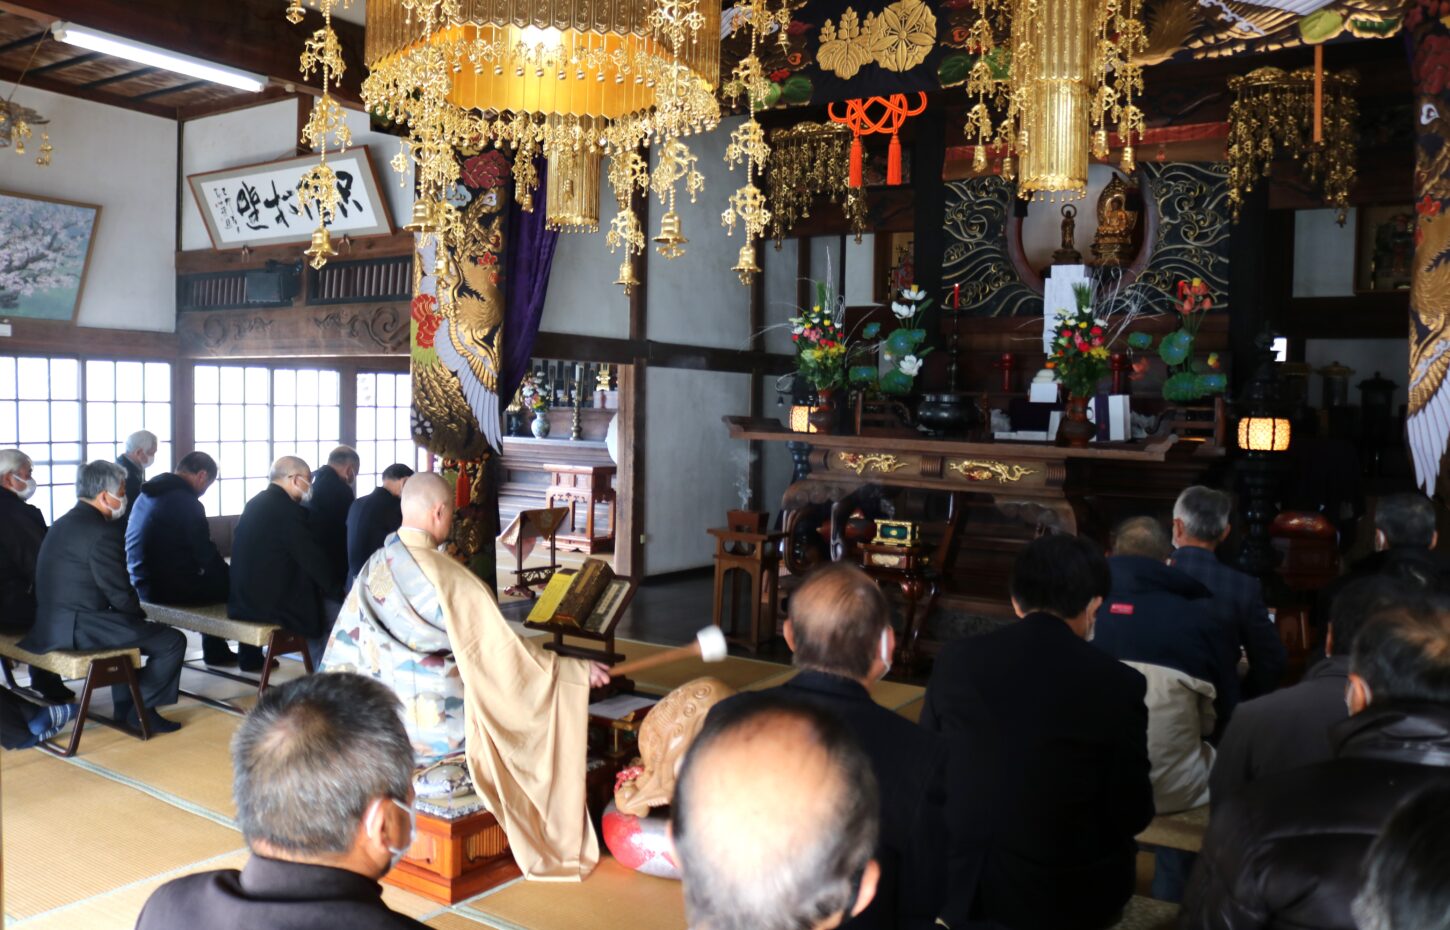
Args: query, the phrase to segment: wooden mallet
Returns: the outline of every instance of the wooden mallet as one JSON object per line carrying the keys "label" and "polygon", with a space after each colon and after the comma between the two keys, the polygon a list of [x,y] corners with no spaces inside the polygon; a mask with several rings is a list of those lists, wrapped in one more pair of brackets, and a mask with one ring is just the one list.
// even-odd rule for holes
{"label": "wooden mallet", "polygon": [[664,665],[692,658],[699,658],[708,664],[724,661],[728,653],[725,637],[720,628],[712,625],[698,631],[694,642],[683,646],[668,649],[651,656],[623,662],[608,669],[611,678],[617,678]]}

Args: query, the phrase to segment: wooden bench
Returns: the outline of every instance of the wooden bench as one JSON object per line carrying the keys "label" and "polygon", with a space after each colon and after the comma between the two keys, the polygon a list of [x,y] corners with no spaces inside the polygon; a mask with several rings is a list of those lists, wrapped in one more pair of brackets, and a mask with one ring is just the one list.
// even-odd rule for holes
{"label": "wooden bench", "polygon": [[[76,755],[86,719],[90,719],[146,740],[151,736],[146,711],[137,683],[136,670],[141,661],[139,650],[135,648],[87,651],[55,651],[43,654],[35,654],[18,646],[24,634],[0,634],[0,661],[7,684],[12,691],[20,690],[13,673],[13,663],[18,662],[50,671],[65,679],[85,679],[79,702],[79,710],[68,745],[63,749],[52,741],[44,741],[36,747],[64,759]],[[90,702],[94,692],[99,687],[120,684],[128,686],[138,717],[139,729],[130,727],[117,718],[103,716],[90,711]]]}
{"label": "wooden bench", "polygon": [[1207,805],[1182,812],[1155,817],[1150,824],[1136,839],[1141,844],[1182,850],[1198,853],[1201,849],[1208,822],[1210,808]]}
{"label": "wooden bench", "polygon": [[[208,666],[202,661],[188,660],[183,665],[193,670],[256,686],[258,695],[262,694],[269,685],[273,659],[281,655],[300,652],[307,672],[311,673],[315,670],[304,638],[277,625],[229,619],[226,604],[183,606],[142,603],[149,620],[179,629],[263,648],[263,663],[260,676],[256,678]],[[227,712],[244,717],[247,708],[181,688],[182,695]]]}

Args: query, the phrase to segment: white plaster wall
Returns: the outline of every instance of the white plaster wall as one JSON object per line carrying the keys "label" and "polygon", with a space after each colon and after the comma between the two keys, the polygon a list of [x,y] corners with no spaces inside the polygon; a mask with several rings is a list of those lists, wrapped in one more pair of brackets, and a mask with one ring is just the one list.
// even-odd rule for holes
{"label": "white plaster wall", "polygon": [[[175,329],[175,286],[176,124],[169,120],[24,87],[16,95],[16,101],[37,109],[52,121],[47,128],[54,148],[52,164],[44,169],[36,165],[32,154],[41,144],[38,131],[26,156],[16,156],[10,148],[0,150],[0,190],[100,205],[101,210],[94,235],[93,248],[76,321],[86,327],[170,332]],[[13,87],[0,82],[0,96],[9,96]]]}
{"label": "white plaster wall", "polygon": [[[299,106],[311,106],[306,100],[286,99],[187,122],[183,130],[182,157],[183,182],[188,175],[288,158],[296,154]],[[370,131],[367,113],[350,109],[346,114],[347,123],[353,135],[353,146],[367,146],[396,229],[410,217],[413,200],[412,170],[400,177],[388,164],[397,151],[397,138]],[[188,183],[183,189],[183,250],[211,249],[211,242]]]}
{"label": "white plaster wall", "polygon": [[1330,209],[1296,211],[1293,274],[1293,297],[1331,297],[1354,296],[1356,209],[1349,208],[1344,226],[1340,227],[1336,222],[1337,211]]}
{"label": "white plaster wall", "polygon": [[856,307],[876,305],[875,292],[875,249],[874,234],[867,233],[862,235],[861,242],[857,243],[854,236],[847,236],[845,240],[844,262],[845,266],[845,297],[848,306]]}
{"label": "white plaster wall", "polygon": [[765,245],[763,269],[764,281],[764,320],[766,328],[764,346],[767,352],[788,354],[794,351],[787,320],[797,312],[796,299],[796,274],[798,266],[799,239],[788,239],[783,241],[779,252],[772,241]]}
{"label": "white plaster wall", "polygon": [[629,334],[629,298],[620,286],[614,284],[624,252],[609,252],[604,235],[617,212],[617,205],[606,181],[601,192],[600,230],[596,233],[564,233],[558,240],[550,275],[540,327],[546,331],[605,337],[627,338]]}
{"label": "white plaster wall", "polygon": [[[1362,381],[1372,378],[1376,372],[1399,385],[1395,397],[1395,407],[1407,403],[1407,388],[1409,364],[1409,347],[1407,339],[1308,339],[1305,344],[1305,359],[1315,370],[1336,361],[1353,369],[1355,373],[1349,379],[1349,402],[1358,406],[1362,396],[1357,387]],[[1319,405],[1323,395],[1322,378],[1316,374],[1311,377],[1310,392],[1311,404]]]}
{"label": "white plaster wall", "polygon": [[[684,257],[673,260],[663,259],[652,246],[647,251],[649,333],[651,340],[745,350],[749,345],[749,290],[732,270],[744,238],[738,222],[734,236],[727,236],[720,217],[732,192],[744,183],[742,169],[728,170],[722,158],[731,132],[744,118],[724,120],[716,130],[684,140],[698,159],[698,167],[705,178],[705,187],[693,205],[683,192],[677,194],[676,209],[681,218],[684,236],[689,240]],[[664,210],[656,198],[651,200],[649,237],[656,235]]]}
{"label": "white plaster wall", "polygon": [[705,529],[723,524],[727,511],[741,507],[738,487],[742,479],[748,483],[748,444],[729,439],[722,417],[729,414],[743,414],[749,410],[750,375],[652,367],[647,373],[645,474],[646,508],[645,564],[650,575],[711,565],[715,545]]}

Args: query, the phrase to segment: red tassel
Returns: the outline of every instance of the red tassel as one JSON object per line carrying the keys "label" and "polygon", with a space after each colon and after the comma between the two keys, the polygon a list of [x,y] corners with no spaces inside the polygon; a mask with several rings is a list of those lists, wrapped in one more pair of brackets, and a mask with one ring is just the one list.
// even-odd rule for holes
{"label": "red tassel", "polygon": [[457,509],[461,509],[469,505],[471,494],[470,482],[466,471],[464,467],[460,465],[458,478],[456,484],[456,492],[455,503]]}
{"label": "red tassel", "polygon": [[901,158],[901,147],[897,135],[893,134],[890,141],[888,154],[887,171],[887,184],[893,186],[900,185],[902,181]]}
{"label": "red tassel", "polygon": [[862,168],[863,156],[863,150],[860,136],[856,135],[853,140],[850,152],[849,181],[851,187],[860,188],[863,184],[863,172]]}

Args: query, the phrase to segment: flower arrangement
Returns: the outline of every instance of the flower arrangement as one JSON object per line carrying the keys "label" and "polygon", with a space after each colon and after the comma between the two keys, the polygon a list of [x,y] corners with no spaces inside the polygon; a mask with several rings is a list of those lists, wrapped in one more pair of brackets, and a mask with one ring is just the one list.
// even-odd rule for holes
{"label": "flower arrangement", "polygon": [[1058,382],[1063,385],[1071,397],[1089,397],[1096,393],[1097,385],[1108,372],[1110,354],[1109,345],[1111,338],[1105,322],[1095,316],[1092,304],[1093,297],[1091,288],[1083,283],[1073,287],[1076,306],[1072,313],[1060,315],[1046,367],[1054,371]]}
{"label": "flower arrangement", "polygon": [[812,306],[789,320],[797,358],[797,375],[817,391],[830,391],[845,385],[847,373],[848,339],[843,327],[844,300],[834,293],[826,282],[815,282],[816,300]]}
{"label": "flower arrangement", "polygon": [[523,377],[518,393],[523,406],[536,414],[540,413],[548,409],[548,403],[544,392],[541,388],[538,380],[534,374],[528,374]]}
{"label": "flower arrangement", "polygon": [[[861,346],[861,352],[867,352],[874,348],[887,369],[883,372],[880,365],[858,365],[850,367],[850,380],[853,385],[891,395],[903,395],[910,392],[915,378],[921,370],[924,356],[932,350],[920,348],[926,337],[926,330],[919,327],[921,315],[933,303],[921,289],[913,284],[898,291],[900,299],[892,302],[891,309],[899,325],[885,338],[878,343]],[[880,334],[881,323],[868,323],[861,332],[864,339],[873,340]]]}
{"label": "flower arrangement", "polygon": [[[1163,386],[1163,398],[1173,402],[1193,401],[1225,390],[1227,383],[1226,375],[1220,371],[1221,363],[1216,353],[1211,353],[1201,362],[1193,358],[1197,336],[1204,317],[1213,305],[1211,291],[1201,278],[1177,281],[1175,310],[1179,313],[1180,328],[1160,339],[1157,353],[1166,365],[1168,374]],[[1136,332],[1127,337],[1129,348],[1136,350],[1146,350],[1152,347],[1152,338],[1148,333]],[[1146,358],[1134,361],[1135,377],[1140,377],[1146,368]]]}

